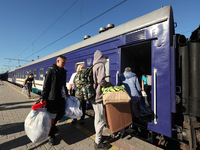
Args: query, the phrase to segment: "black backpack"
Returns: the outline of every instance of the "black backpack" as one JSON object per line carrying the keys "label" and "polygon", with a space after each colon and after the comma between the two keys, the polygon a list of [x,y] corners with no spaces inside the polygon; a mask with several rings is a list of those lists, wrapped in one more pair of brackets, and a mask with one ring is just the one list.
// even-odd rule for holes
{"label": "black backpack", "polygon": [[78,71],[74,79],[74,85],[76,89],[75,93],[75,97],[76,97],[80,100],[84,100],[86,101],[94,98],[95,96],[95,90],[93,86],[94,81],[93,78],[93,66],[96,64],[89,66],[91,67],[84,68],[80,71]]}

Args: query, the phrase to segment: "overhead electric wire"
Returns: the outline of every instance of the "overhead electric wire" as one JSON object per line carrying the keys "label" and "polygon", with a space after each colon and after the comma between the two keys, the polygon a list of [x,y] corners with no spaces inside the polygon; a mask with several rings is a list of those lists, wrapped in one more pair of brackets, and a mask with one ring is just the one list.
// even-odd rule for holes
{"label": "overhead electric wire", "polygon": [[97,16],[85,23],[76,28],[63,36],[54,41],[46,46],[42,48],[34,53],[33,53],[27,57],[24,59],[26,59],[35,54],[43,50],[53,44],[65,37],[79,29],[89,23],[93,21],[101,16],[115,8],[120,5],[126,1],[128,0],[123,0],[123,1],[112,7],[104,12]]}
{"label": "overhead electric wire", "polygon": [[200,9],[198,10],[193,12],[182,16],[176,19],[177,20],[187,16],[189,16],[200,11]]}
{"label": "overhead electric wire", "polygon": [[181,0],[178,0],[174,2],[169,5],[172,5],[180,1]]}
{"label": "overhead electric wire", "polygon": [[68,11],[69,11],[72,6],[76,4],[75,3],[79,0],[76,0],[73,4],[60,15],[48,28],[36,39],[35,39],[34,43],[33,41],[31,45],[30,45],[23,51],[17,56],[19,56],[24,52],[33,44],[47,32],[59,19]]}
{"label": "overhead electric wire", "polygon": [[[200,12],[200,9],[196,11],[194,11],[191,13],[189,13],[180,17],[176,19],[176,21],[187,16],[189,16],[195,13]],[[190,31],[185,31],[179,33],[185,33],[194,31],[192,30],[188,30]]]}

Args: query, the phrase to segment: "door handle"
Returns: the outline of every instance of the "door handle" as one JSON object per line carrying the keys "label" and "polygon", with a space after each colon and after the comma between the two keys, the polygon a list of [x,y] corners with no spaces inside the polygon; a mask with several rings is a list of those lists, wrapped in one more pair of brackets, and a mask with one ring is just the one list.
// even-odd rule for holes
{"label": "door handle", "polygon": [[157,96],[156,98],[157,94],[157,90],[156,92],[157,86],[157,69],[154,69],[154,124],[157,124],[157,108],[156,110],[157,106]]}

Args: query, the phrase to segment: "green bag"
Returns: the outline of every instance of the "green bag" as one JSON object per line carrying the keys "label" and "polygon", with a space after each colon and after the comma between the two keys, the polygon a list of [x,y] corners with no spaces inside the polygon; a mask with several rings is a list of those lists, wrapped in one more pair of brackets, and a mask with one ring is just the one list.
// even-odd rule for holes
{"label": "green bag", "polygon": [[75,97],[76,97],[80,100],[84,100],[86,101],[94,98],[95,96],[95,91],[93,87],[93,82],[94,84],[93,77],[93,66],[96,64],[89,66],[91,67],[84,68],[80,71],[78,71],[74,79],[74,85],[76,89],[75,93]]}
{"label": "green bag", "polygon": [[38,89],[36,88],[32,88],[32,93],[38,93]]}

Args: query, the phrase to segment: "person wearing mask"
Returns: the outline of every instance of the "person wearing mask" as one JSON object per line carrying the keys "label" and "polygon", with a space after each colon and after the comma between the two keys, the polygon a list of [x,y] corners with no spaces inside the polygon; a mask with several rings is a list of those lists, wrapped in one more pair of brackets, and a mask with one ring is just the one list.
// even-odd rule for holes
{"label": "person wearing mask", "polygon": [[35,84],[35,79],[32,73],[24,80],[23,86],[25,86],[25,84],[28,91],[27,95],[30,99],[31,98],[31,94],[30,94],[32,90],[32,82],[34,85],[34,87],[36,87]]}
{"label": "person wearing mask", "polygon": [[[77,72],[73,73],[71,76],[69,83],[69,91],[71,96],[75,96],[76,87],[75,89],[74,85],[74,79],[78,71],[80,71],[84,68],[86,67],[82,64],[80,64],[77,68]],[[84,124],[85,113],[86,109],[86,102],[84,99],[82,102],[82,106],[81,104],[83,115],[81,116],[80,123],[83,124]],[[77,119],[73,119],[72,124],[76,123],[77,121]]]}
{"label": "person wearing mask", "polygon": [[56,60],[56,64],[53,64],[53,66],[48,68],[46,73],[45,76],[43,87],[43,90],[41,94],[41,98],[40,102],[43,103],[44,99],[45,100],[47,104],[45,107],[46,107],[48,112],[53,115],[56,116],[53,124],[50,131],[49,136],[50,136],[49,141],[49,145],[54,145],[55,139],[55,134],[58,130],[56,126],[55,126],[58,120],[59,120],[64,116],[65,112],[65,97],[69,95],[68,94],[66,84],[66,70],[64,69],[66,62],[66,57],[62,55],[59,55]]}
{"label": "person wearing mask", "polygon": [[105,78],[105,65],[107,61],[105,57],[102,53],[102,52],[98,50],[94,53],[93,68],[93,72],[94,88],[96,92],[95,100],[91,100],[92,105],[95,113],[94,120],[95,133],[95,137],[94,148],[97,149],[108,149],[110,148],[110,144],[108,143],[103,143],[102,136],[102,134],[105,122],[104,120],[103,109],[103,102],[102,91],[102,87],[107,87],[112,85],[112,84],[106,81]]}

